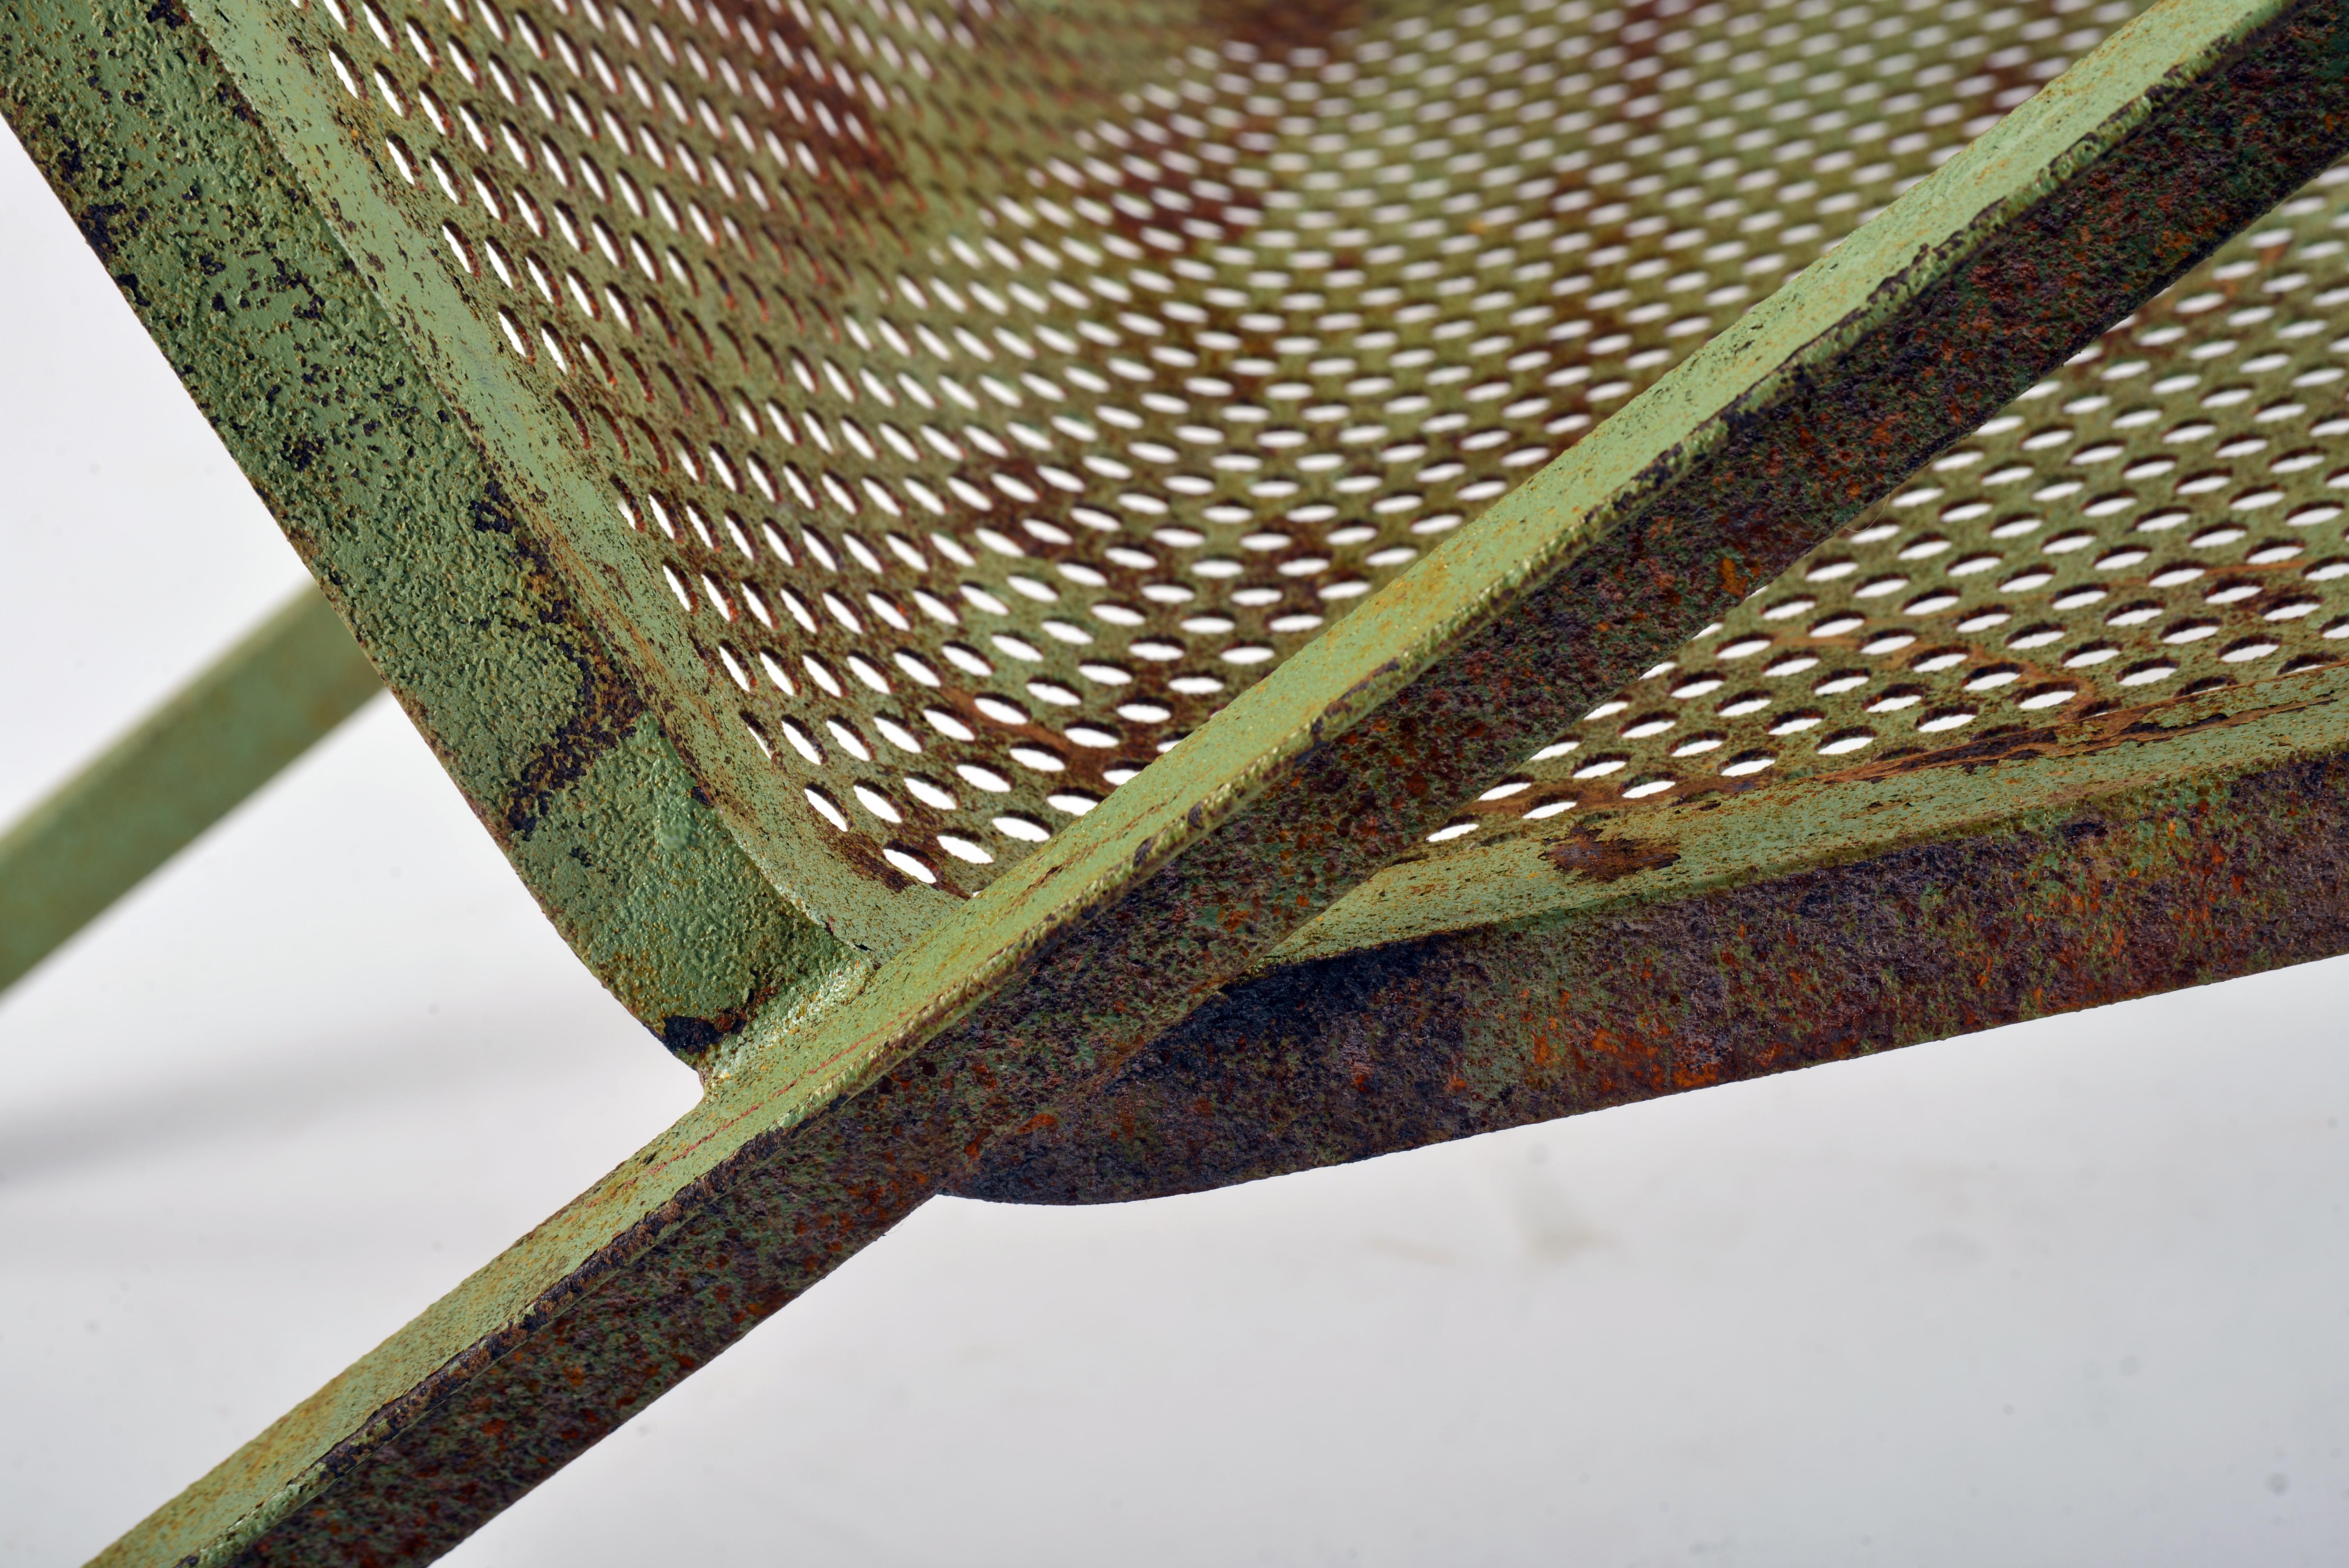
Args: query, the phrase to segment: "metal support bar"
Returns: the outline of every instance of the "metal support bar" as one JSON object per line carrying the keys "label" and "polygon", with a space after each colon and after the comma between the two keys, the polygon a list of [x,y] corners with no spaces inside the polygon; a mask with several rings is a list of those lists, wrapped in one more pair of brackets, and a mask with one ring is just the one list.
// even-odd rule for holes
{"label": "metal support bar", "polygon": [[751,1025],[750,1048],[679,1124],[123,1539],[101,1562],[413,1563],[443,1552],[939,1191],[968,1180],[992,1144],[1061,1119],[1136,1052],[1380,868],[1417,847],[1465,799],[1831,530],[2322,167],[2349,136],[2349,20],[2341,5],[2174,0],[2148,14],[1223,713],[824,1011],[771,1008]]}
{"label": "metal support bar", "polygon": [[378,678],[324,597],[306,586],[176,695],[0,837],[0,990],[8,986],[382,690]]}
{"label": "metal support bar", "polygon": [[1445,886],[1442,903],[1390,872],[1382,914],[1417,914],[1433,934],[1364,952],[1306,940],[1154,1042],[1099,1096],[1026,1147],[1006,1140],[962,1195],[1025,1203],[1122,1202],[1229,1185],[2326,957],[2349,949],[2349,672],[2338,669],[2225,691],[2157,713],[2124,711],[1965,754],[1930,757],[1788,803],[1766,799],[1710,813],[1671,837],[1579,832],[1516,846],[1485,871],[1486,923],[1461,926],[1462,890]]}

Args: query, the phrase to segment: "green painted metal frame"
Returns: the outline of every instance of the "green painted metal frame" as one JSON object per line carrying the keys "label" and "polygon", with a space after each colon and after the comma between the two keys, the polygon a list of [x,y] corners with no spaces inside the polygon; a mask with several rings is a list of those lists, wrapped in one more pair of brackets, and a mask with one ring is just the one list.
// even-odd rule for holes
{"label": "green painted metal frame", "polygon": [[379,680],[326,602],[305,588],[129,733],[0,836],[0,990],[7,987],[382,690]]}
{"label": "green painted metal frame", "polygon": [[[0,25],[0,108],[370,660],[542,907],[581,958],[639,1019],[689,1057],[761,1007],[813,995],[864,960],[786,901],[742,850],[652,711],[653,700],[580,596],[547,534],[524,523],[543,501],[492,460],[481,439],[353,255],[349,234],[320,206],[191,11],[165,4],[20,5]],[[499,445],[504,459],[533,445],[520,436]]]}
{"label": "green painted metal frame", "polygon": [[[2339,681],[2298,676],[2135,724],[2107,717],[2035,746],[1856,779],[1804,823],[1727,805],[1668,844],[1590,831],[1495,847],[1466,882],[1417,887],[1408,860],[1461,802],[2287,193],[2349,142],[2349,17],[2339,4],[2167,0],[1050,843],[877,965],[777,899],[682,765],[621,660],[403,346],[397,324],[257,136],[186,12],[40,5],[5,31],[7,109],[379,665],[566,934],[671,1046],[702,1057],[711,1092],[668,1132],[112,1547],[102,1562],[419,1562],[446,1549],[938,1191],[1079,1201],[1233,1181],[2311,956],[2343,944]],[[217,307],[206,230],[226,225],[307,253],[245,263],[240,304]],[[2186,952],[2156,940],[2159,916],[2195,900],[2244,917],[2232,939]],[[316,521],[412,507],[431,549],[401,554]],[[593,871],[604,834],[680,857],[647,873]],[[329,394],[316,408],[278,397],[279,377],[309,368]],[[1763,952],[1795,985],[1739,985]],[[198,169],[207,201],[166,208]]]}

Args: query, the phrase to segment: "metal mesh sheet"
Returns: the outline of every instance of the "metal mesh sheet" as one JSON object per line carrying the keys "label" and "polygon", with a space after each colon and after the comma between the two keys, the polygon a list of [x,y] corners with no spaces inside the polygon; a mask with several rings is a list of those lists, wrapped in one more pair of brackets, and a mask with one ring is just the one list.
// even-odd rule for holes
{"label": "metal mesh sheet", "polygon": [[2349,478],[2340,444],[2349,427],[2340,397],[2349,304],[2339,226],[2349,229],[2349,166],[2327,174],[2026,394],[1786,574],[1533,758],[1438,836],[1464,840],[1500,820],[1663,806],[1723,789],[1867,774],[1943,748],[1993,742],[2034,727],[2195,696],[2230,684],[2302,673],[2335,661],[2349,633],[2349,562],[2339,525]]}
{"label": "metal mesh sheet", "polygon": [[[761,862],[818,913],[877,932],[917,928],[926,899],[975,892],[1806,264],[2134,14],[2132,5],[1481,5],[1444,10],[1056,8],[572,0],[307,0],[282,16],[334,117],[472,312],[435,323],[519,370],[566,452],[592,466],[613,510],[555,521],[579,537],[620,530],[657,591],[630,600],[640,653],[683,697],[673,718]],[[1438,838],[1575,809],[1654,809],[1712,789],[1778,786],[2104,703],[2131,703],[2323,658],[2339,535],[2326,491],[2336,256],[2330,196],[2315,190],[1987,426],[1981,436],[1538,756]]]}

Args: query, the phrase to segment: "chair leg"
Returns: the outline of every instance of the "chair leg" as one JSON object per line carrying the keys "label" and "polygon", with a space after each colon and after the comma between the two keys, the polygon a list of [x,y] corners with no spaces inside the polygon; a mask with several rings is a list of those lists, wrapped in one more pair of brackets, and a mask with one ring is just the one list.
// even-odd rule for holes
{"label": "chair leg", "polygon": [[305,587],[218,660],[0,837],[0,990],[5,990],[139,882],[259,789],[382,688],[375,672],[324,597]]}

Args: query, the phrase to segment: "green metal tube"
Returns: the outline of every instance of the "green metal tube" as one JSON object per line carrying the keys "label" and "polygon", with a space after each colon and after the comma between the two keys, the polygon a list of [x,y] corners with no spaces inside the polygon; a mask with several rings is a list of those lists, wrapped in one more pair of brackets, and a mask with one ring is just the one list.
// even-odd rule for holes
{"label": "green metal tube", "polygon": [[377,676],[327,603],[315,589],[305,587],[211,666],[0,837],[0,990],[13,984],[130,889],[278,773],[382,688]]}

